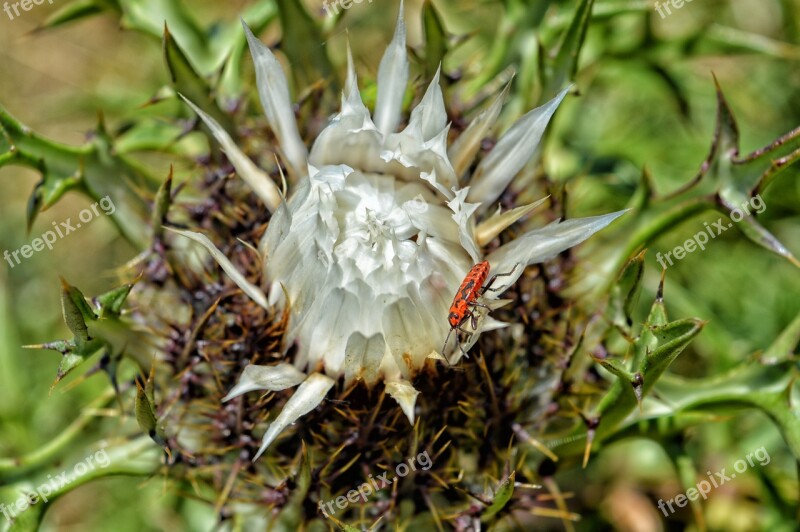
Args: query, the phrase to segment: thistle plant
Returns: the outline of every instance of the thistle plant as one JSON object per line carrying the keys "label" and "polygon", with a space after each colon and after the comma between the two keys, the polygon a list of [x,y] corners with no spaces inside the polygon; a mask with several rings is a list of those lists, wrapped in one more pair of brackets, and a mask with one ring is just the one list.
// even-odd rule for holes
{"label": "thistle plant", "polygon": [[[115,199],[114,222],[139,253],[120,269],[121,285],[91,299],[63,279],[61,311],[72,338],[28,346],[56,351],[62,356],[53,388],[61,390],[79,369],[90,368],[68,387],[102,371],[110,385],[94,406],[114,410],[121,421],[110,434],[111,474],[164,475],[166,490],[203,501],[208,523],[236,529],[430,529],[481,530],[573,529],[590,507],[580,486],[589,471],[621,442],[647,437],[668,452],[684,491],[695,484],[699,468],[681,446],[684,435],[730,411],[760,411],[768,416],[794,458],[800,458],[800,434],[794,402],[800,320],[794,319],[768,347],[727,371],[692,379],[673,369],[693,348],[707,324],[702,315],[670,320],[666,307],[673,285],[667,270],[656,269],[647,252],[681,222],[709,210],[728,215],[734,206],[766,189],[799,158],[797,129],[749,155],[739,155],[739,129],[719,84],[717,124],[710,152],[695,178],[669,194],[657,194],[647,170],[627,199],[585,206],[550,174],[548,162],[566,148],[550,138],[566,103],[586,96],[579,68],[589,26],[646,9],[581,1],[547,19],[547,6],[505,1],[499,28],[512,34],[454,70],[450,59],[478,38],[448,34],[440,10],[426,2],[420,14],[426,41],[417,49],[407,45],[407,6],[400,4],[393,34],[378,64],[358,64],[360,42],[348,42],[341,70],[324,49],[312,54],[303,39],[321,40],[333,22],[315,23],[299,1],[255,2],[238,21],[204,33],[179,2],[146,2],[152,11],[125,1],[69,4],[46,23],[55,27],[99,11],[118,16],[125,26],[161,40],[170,83],[151,103],[169,99],[173,115],[155,134],[144,126],[116,135],[102,122],[88,144],[74,149],[34,134],[0,107],[0,165],[19,164],[42,172],[29,207],[28,225],[69,191]],[[0,477],[12,480],[5,494],[34,487],[29,478],[91,422],[82,416],[46,450],[0,462]],[[485,261],[496,278],[446,347],[452,301],[472,265]],[[797,268],[790,247],[752,216],[738,227],[747,239]],[[138,143],[175,160],[163,180],[124,149]],[[49,503],[13,521],[18,529],[36,529]],[[284,30],[279,47],[264,44],[262,34],[274,22]],[[786,490],[775,488],[776,508],[787,514]],[[693,501],[691,519],[704,529],[704,509]],[[661,488],[652,489],[652,512],[639,512],[634,520],[653,515]],[[249,110],[250,92],[257,93],[263,113]],[[244,80],[251,61],[255,76],[253,92]],[[591,58],[614,56],[593,47]]]}
{"label": "thistle plant", "polygon": [[[235,271],[230,261],[200,233],[182,232],[207,247],[244,292],[266,309],[279,301],[290,313],[283,344],[297,347],[292,360],[277,365],[245,367],[240,383],[225,399],[253,390],[279,391],[300,384],[298,390],[266,432],[256,458],[297,418],[315,408],[341,376],[346,387],[358,380],[371,387],[381,380],[413,425],[418,392],[411,383],[447,335],[450,298],[472,265],[486,259],[494,272],[509,272],[485,299],[495,299],[521,276],[525,266],[550,259],[610,223],[622,213],[568,221],[528,231],[485,255],[482,248],[513,223],[534,209],[538,203],[492,214],[477,222],[478,213],[486,212],[533,155],[551,116],[567,91],[522,117],[502,136],[461,187],[460,181],[498,115],[503,95],[447,149],[449,124],[437,73],[402,131],[397,132],[408,74],[404,20],[401,12],[393,39],[381,62],[374,122],[360,98],[352,56],[348,54],[348,74],[340,112],[332,118],[308,154],[297,131],[285,77],[275,56],[246,28],[264,111],[292,175],[299,176],[285,203],[273,178],[259,171],[216,121],[194,106],[221,145],[238,172],[273,213],[258,249],[270,287],[269,297]],[[502,325],[484,318],[451,360],[456,361],[484,332]]]}

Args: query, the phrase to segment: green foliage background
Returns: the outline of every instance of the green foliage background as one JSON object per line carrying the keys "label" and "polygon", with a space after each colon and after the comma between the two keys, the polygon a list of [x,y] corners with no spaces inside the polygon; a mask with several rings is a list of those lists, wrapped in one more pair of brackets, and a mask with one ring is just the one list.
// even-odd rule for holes
{"label": "green foliage background", "polygon": [[[646,168],[656,195],[665,195],[691,180],[708,154],[714,131],[717,106],[713,73],[738,121],[743,155],[800,126],[800,0],[695,0],[662,19],[647,1],[596,1],[575,79],[581,95],[566,100],[553,122],[544,169],[566,192],[570,217],[609,212],[627,206]],[[173,98],[151,106],[143,105],[170,83],[159,39],[161,29],[126,21],[122,30],[115,10],[100,9],[106,2],[85,2],[99,13],[35,32],[65,6],[43,4],[11,21],[0,12],[0,103],[35,132],[68,144],[82,144],[102,113],[110,132],[124,132],[134,124],[156,126],[186,112]],[[691,457],[698,472],[719,470],[763,445],[770,452],[771,464],[749,471],[727,489],[713,491],[703,509],[708,530],[791,530],[797,524],[797,462],[777,429],[762,412],[736,410],[663,439],[661,446],[641,437],[610,444],[583,470],[573,470],[558,479],[565,491],[576,490],[582,530],[612,526],[628,530],[672,529],[692,520],[690,515],[666,520],[641,492],[665,495],[683,490],[674,466],[675,456]],[[0,267],[0,457],[15,457],[46,445],[82,414],[81,409],[109,387],[101,375],[71,389],[61,385],[50,392],[58,355],[20,347],[67,335],[59,310],[59,275],[91,295],[117,286],[115,270],[137,252],[103,216],[16,267]],[[719,375],[766,348],[800,315],[800,277],[798,267],[750,241],[740,232],[732,229],[667,270],[665,297],[668,314],[673,318],[696,316],[709,322],[670,370],[683,378]],[[505,119],[538,103],[533,62],[537,42],[554,43],[570,22],[578,2],[435,0],[447,33],[465,38],[444,60],[444,70],[475,80],[469,87],[477,95],[493,77],[514,66],[518,76]],[[112,530],[211,529],[215,520],[212,508],[165,489],[159,476],[103,478],[75,489],[52,505],[41,528],[48,530]],[[340,20],[327,19],[317,5],[306,4],[313,18],[324,27],[325,40],[293,36],[308,58],[327,49],[338,73],[343,71],[346,29],[358,63],[372,66],[373,76],[394,23],[397,2],[377,0],[354,5]],[[0,168],[0,250],[15,250],[59,221],[75,216],[92,201],[74,192],[41,214],[26,234],[27,201],[40,176],[34,171],[14,166]],[[800,250],[800,165],[783,171],[762,194],[767,209],[758,221],[797,256]],[[645,316],[654,298],[661,271],[654,254],[669,251],[721,216],[715,211],[683,218],[650,244],[637,316]],[[182,156],[201,151],[193,137],[162,150],[134,149],[155,140],[145,131],[128,142],[160,182],[175,162],[177,180],[189,179],[194,166]],[[200,27],[229,31],[247,9],[274,9],[270,2],[186,0],[187,11]],[[97,439],[120,429],[113,402],[100,411],[102,422],[92,424],[48,461],[51,474],[84,457]],[[419,1],[406,3],[411,47],[423,49]],[[604,235],[606,249],[621,249],[633,229]],[[277,20],[260,35],[269,43],[282,37]],[[602,270],[601,259],[588,253],[583,271]],[[189,48],[177,21],[166,19],[179,44]],[[244,60],[244,87],[252,89],[252,67]],[[215,65],[213,48],[197,68]],[[0,485],[25,477],[0,473]],[[142,9],[170,4],[151,0]]]}

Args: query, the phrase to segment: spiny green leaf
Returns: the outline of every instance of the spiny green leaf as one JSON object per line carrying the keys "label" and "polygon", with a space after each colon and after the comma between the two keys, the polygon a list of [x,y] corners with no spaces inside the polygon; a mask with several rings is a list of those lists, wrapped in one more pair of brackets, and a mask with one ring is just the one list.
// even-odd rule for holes
{"label": "spiny green leaf", "polygon": [[644,267],[645,249],[628,262],[620,275],[619,279],[612,293],[612,303],[611,307],[614,313],[613,320],[616,325],[630,334],[630,329],[633,324],[632,314],[640,296]]}
{"label": "spiny green leaf", "polygon": [[[11,164],[26,166],[38,170],[42,175],[42,179],[35,189],[29,201],[28,214],[28,224],[32,224],[38,213],[52,205],[68,190],[78,190],[96,201],[107,198],[113,202],[114,209],[109,215],[124,236],[135,245],[143,247],[150,241],[147,237],[149,210],[138,191],[149,190],[153,179],[146,170],[115,153],[112,140],[99,128],[88,143],[80,147],[64,145],[39,136],[14,118],[0,104],[0,147],[8,150],[0,154],[0,166]],[[116,179],[108,179],[111,174]]]}
{"label": "spiny green leaf", "polygon": [[53,383],[53,387],[68,374],[85,361],[84,357],[80,355],[71,353],[67,353],[62,358],[58,369],[56,381]]}
{"label": "spiny green leaf", "polygon": [[422,20],[425,36],[425,55],[424,59],[425,73],[425,78],[429,79],[433,78],[447,51],[447,36],[440,16],[432,2],[428,0],[424,3],[422,11]]}
{"label": "spiny green leaf", "polygon": [[606,267],[610,274],[603,290],[611,289],[617,278],[617,274],[627,262],[631,256],[653,243],[656,239],[672,230],[677,225],[697,215],[714,208],[714,204],[711,199],[704,197],[692,197],[691,199],[659,205],[659,209],[650,209],[649,213],[639,213],[618,230],[625,233],[626,244],[611,254]]}
{"label": "spiny green leaf", "polygon": [[158,151],[171,152],[175,144],[184,133],[184,129],[178,125],[160,121],[149,120],[145,121],[138,121],[118,137],[115,142],[115,152],[121,154],[145,151]]}
{"label": "spiny green leaf", "polygon": [[153,409],[148,398],[145,390],[137,379],[136,384],[137,392],[135,402],[135,414],[138,425],[143,432],[153,437],[155,434],[155,429],[157,424]]}
{"label": "spiny green leaf", "polygon": [[278,526],[287,530],[299,530],[304,519],[304,511],[303,507],[311,484],[311,466],[307,447],[303,441],[300,456],[300,460],[295,478],[296,486],[292,493],[288,502],[282,509],[278,517]]}
{"label": "spiny green leaf", "polygon": [[501,483],[497,489],[491,505],[482,512],[481,517],[481,521],[485,522],[502,510],[503,510],[513,496],[515,484],[515,471],[512,471],[510,475],[505,479]]}
{"label": "spiny green leaf", "polygon": [[784,330],[778,337],[762,355],[762,359],[769,363],[780,363],[791,359],[800,341],[800,315],[798,315]]}
{"label": "spiny green leaf", "polygon": [[654,187],[652,181],[652,176],[647,168],[643,168],[639,182],[635,191],[628,203],[626,207],[633,210],[638,214],[646,212],[653,198]]}
{"label": "spiny green leaf", "polygon": [[112,316],[119,316],[122,308],[135,283],[130,283],[111,290],[95,298],[96,303],[99,309],[99,318],[106,318]]}
{"label": "spiny green leaf", "polygon": [[67,326],[74,335],[76,342],[79,347],[89,339],[89,335],[86,321],[97,319],[96,316],[83,295],[76,287],[70,285],[62,278],[62,290],[61,299],[63,316]]}
{"label": "spiny green leaf", "polygon": [[[746,165],[740,169],[736,169],[736,158],[739,152],[739,132],[736,119],[715,77],[717,100],[717,120],[711,152],[703,167],[705,169],[712,169],[717,181],[717,198],[726,215],[740,209],[751,200],[751,191],[763,178],[754,179]],[[785,258],[795,266],[800,267],[800,263],[789,250],[751,215],[747,215],[736,225],[747,238],[762,247]],[[695,179],[695,183],[702,179],[704,170]]]}
{"label": "spiny green leaf", "polygon": [[[62,353],[62,357],[58,369],[56,378],[51,386],[51,390],[65,377],[89,358],[105,346],[102,340],[95,338],[77,345],[73,342],[66,342],[66,350],[54,349]],[[53,348],[46,346],[61,343],[59,342],[52,342],[54,343],[37,346],[25,346],[31,348]]]}
{"label": "spiny green leaf", "polygon": [[[748,239],[765,249],[785,258],[796,267],[800,268],[800,261],[794,256],[790,250],[765,228],[751,215],[746,215],[736,226]],[[730,208],[731,211],[737,207],[725,201],[725,206]]]}
{"label": "spiny green leaf", "polygon": [[236,139],[236,128],[230,116],[222,111],[211,96],[211,89],[204,79],[196,70],[175,40],[165,23],[163,37],[163,51],[166,64],[175,90],[190,100],[219,123]]}
{"label": "spiny green leaf", "polygon": [[[243,83],[244,78],[242,66],[245,60],[249,60],[247,41],[240,24],[237,24],[236,32],[234,33],[219,81],[215,88],[217,95],[223,106],[241,97],[245,91]],[[276,5],[272,2],[257,2],[247,7],[242,17],[253,32],[258,35],[275,19],[278,13]]]}
{"label": "spiny green leaf", "polygon": [[54,28],[62,25],[89,17],[104,11],[103,2],[96,0],[78,0],[59,7],[55,12],[48,16],[45,20],[37,29],[38,30]]}
{"label": "spiny green leaf", "polygon": [[573,79],[577,69],[579,56],[591,18],[594,0],[581,0],[574,14],[571,24],[563,36],[556,56],[551,67],[546,95],[556,92]]}
{"label": "spiny green leaf", "polygon": [[50,505],[40,499],[36,504],[30,506],[24,511],[18,513],[8,528],[8,532],[35,532],[40,530],[40,524],[44,516],[46,510]]}
{"label": "spiny green leaf", "polygon": [[639,336],[635,341],[633,346],[634,354],[630,365],[631,371],[638,371],[645,356],[655,348],[657,344],[657,340],[651,328],[665,325],[668,321],[666,310],[663,297],[665,278],[665,271],[662,269],[662,276],[659,285],[656,297],[650,310],[646,321]]}
{"label": "spiny green leaf", "polygon": [[212,56],[209,36],[199,25],[183,2],[178,0],[118,0],[121,8],[122,16],[121,23],[123,27],[139,31],[157,38],[161,37],[162,28],[167,24],[173,29],[182,47],[199,68],[208,73],[216,67],[216,58]]}
{"label": "spiny green leaf", "polygon": [[736,120],[730,108],[719,84],[715,76],[714,80],[717,99],[717,120],[713,144],[714,147],[712,151],[721,155],[734,153],[738,152],[739,146],[739,132]]}
{"label": "spiny green leaf", "polygon": [[334,522],[339,528],[345,532],[361,532],[362,529],[353,526],[341,521],[334,516],[330,514],[327,518]]}
{"label": "spiny green leaf", "polygon": [[305,9],[299,0],[275,0],[278,6],[283,34],[281,47],[291,63],[292,71],[298,90],[302,91],[321,80],[327,80],[331,83],[330,92],[336,94],[339,90],[339,86],[333,74],[333,69],[320,30]]}
{"label": "spiny green leaf", "polygon": [[620,360],[607,358],[606,359],[596,358],[595,361],[602,365],[607,370],[619,378],[625,380],[633,381],[633,374],[626,369]]}
{"label": "spiny green leaf", "polygon": [[[638,372],[641,376],[641,397],[645,397],[669,366],[702,329],[704,322],[696,319],[683,319],[661,326],[652,328],[652,334],[658,339],[658,347],[650,353],[646,354]],[[623,378],[618,378],[598,405],[597,412],[600,416],[600,424],[597,430],[597,438],[599,442],[604,436],[614,432],[620,424],[637,406],[637,394],[630,393],[632,384],[629,374],[625,373]]]}
{"label": "spiny green leaf", "polygon": [[660,326],[655,326],[652,330],[658,341],[658,348],[644,359],[641,370],[645,378],[645,392],[652,388],[653,384],[691,341],[702,329],[706,322],[696,319],[683,319]]}
{"label": "spiny green leaf", "polygon": [[172,200],[171,196],[173,176],[173,167],[170,165],[170,171],[167,178],[159,189],[156,196],[152,219],[151,221],[155,239],[160,239],[163,234],[163,227],[166,222],[166,217]]}
{"label": "spiny green leaf", "polygon": [[138,426],[146,434],[169,454],[169,449],[162,429],[158,425],[153,405],[148,398],[145,390],[137,378],[136,384],[137,390],[135,402],[135,414]]}
{"label": "spiny green leaf", "polygon": [[786,362],[774,365],[763,364],[752,358],[724,374],[702,379],[687,379],[671,375],[660,380],[657,385],[658,398],[663,401],[664,407],[658,410],[660,417],[700,412],[710,413],[716,416],[729,412],[734,413],[742,410],[755,408],[765,412],[778,427],[796,458],[800,461],[800,425],[797,421],[800,417],[800,408],[793,405],[787,396],[797,379],[797,370],[792,363]]}

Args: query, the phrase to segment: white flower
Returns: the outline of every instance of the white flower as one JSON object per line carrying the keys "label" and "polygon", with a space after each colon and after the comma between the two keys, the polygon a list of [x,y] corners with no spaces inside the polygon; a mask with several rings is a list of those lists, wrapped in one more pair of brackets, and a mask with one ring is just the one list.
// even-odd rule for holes
{"label": "white flower", "polygon": [[[216,121],[192,106],[210,128],[238,172],[266,204],[272,216],[260,246],[269,296],[247,281],[204,235],[179,231],[205,246],[234,281],[261,306],[290,305],[290,321],[285,346],[298,345],[294,360],[271,367],[249,366],[225,401],[252,390],[280,390],[301,384],[264,436],[257,458],[288,425],[317,406],[341,376],[347,384],[362,379],[369,387],[381,381],[413,424],[417,392],[410,383],[429,358],[435,358],[450,328],[447,319],[450,303],[467,271],[478,261],[488,260],[492,273],[514,272],[494,285],[498,290],[484,295],[490,307],[502,304],[492,301],[521,276],[524,266],[549,259],[583,241],[623,213],[565,221],[534,230],[484,256],[482,247],[541,202],[478,220],[480,214],[493,211],[495,201],[533,155],[551,117],[568,90],[522,117],[502,136],[471,177],[464,175],[499,114],[505,92],[448,148],[447,116],[437,73],[404,129],[398,132],[409,71],[402,8],[394,36],[379,66],[376,110],[372,117],[360,98],[351,54],[348,49],[348,74],[340,111],[320,134],[309,154],[297,131],[285,76],[273,54],[245,27],[256,69],[259,92],[268,122],[278,138],[283,155],[295,180],[291,195],[285,202],[273,180],[246,157]],[[479,326],[462,347],[469,350],[482,332],[504,326],[478,310]],[[448,359],[455,363],[461,356],[461,349],[454,348]]]}

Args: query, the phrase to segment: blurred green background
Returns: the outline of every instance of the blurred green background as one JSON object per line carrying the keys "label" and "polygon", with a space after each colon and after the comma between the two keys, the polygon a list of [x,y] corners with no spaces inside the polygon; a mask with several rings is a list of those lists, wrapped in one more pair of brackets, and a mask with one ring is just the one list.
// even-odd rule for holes
{"label": "blurred green background", "polygon": [[[582,96],[567,98],[554,120],[547,172],[565,184],[572,216],[623,209],[646,166],[660,195],[672,191],[693,178],[710,148],[716,111],[715,74],[738,120],[743,154],[759,148],[800,125],[800,0],[695,0],[663,19],[647,2],[597,1],[596,14],[605,6],[629,5],[632,11],[590,24],[576,82]],[[44,3],[12,20],[0,11],[0,102],[15,116],[38,133],[69,144],[82,144],[101,112],[111,129],[141,118],[165,120],[172,102],[146,108],[142,106],[168,82],[160,44],[149,35],[121,29],[117,17],[105,14],[46,31],[34,31],[56,8]],[[12,269],[5,261],[0,269],[0,457],[17,457],[47,444],[77,417],[81,409],[109,385],[101,374],[76,388],[60,385],[49,393],[59,355],[20,347],[67,335],[60,312],[59,275],[91,295],[116,286],[116,269],[136,255],[107,218],[101,217]],[[800,312],[800,277],[796,267],[750,242],[733,229],[711,241],[705,251],[692,253],[667,271],[666,298],[671,317],[697,316],[710,322],[672,371],[689,376],[717,374],[769,345]],[[211,509],[168,491],[159,477],[112,477],[85,485],[59,500],[47,514],[43,530],[210,530],[215,518]],[[655,530],[679,526],[661,523],[661,513],[635,491],[645,485],[664,495],[678,491],[676,476],[661,449],[641,439],[612,446],[580,476],[563,480],[583,486],[581,507],[593,509],[582,526],[605,522],[625,530]],[[772,463],[747,475],[765,475],[797,498],[797,464],[778,433],[761,414],[746,413],[689,429],[680,450],[693,456],[701,468],[717,470],[761,446],[768,448]],[[445,60],[445,71],[474,75],[481,70],[486,53],[502,39],[500,14],[512,4],[533,5],[537,2],[455,1],[435,1],[449,33],[471,37]],[[92,202],[75,193],[40,215],[28,234],[25,225],[27,200],[39,176],[19,167],[0,168],[0,251],[17,249],[59,221],[74,217]],[[330,30],[326,42],[308,42],[309,49],[326,46],[341,71],[347,34],[358,63],[374,74],[394,23],[397,1],[377,0],[354,5]],[[741,478],[728,490],[715,490],[705,504],[707,523],[711,530],[754,530],[778,523],[790,529],[749,478]],[[759,220],[797,256],[800,252],[800,166],[785,171],[762,195],[767,207]],[[719,217],[715,212],[684,221],[650,248],[642,309],[652,301],[660,272],[654,252],[667,252]],[[51,473],[60,473],[62,464],[81,459],[90,447],[121,424],[112,405],[62,453],[53,457]],[[202,26],[234,21],[254,2],[186,0],[190,12]],[[421,46],[420,2],[406,2],[410,47]],[[554,3],[545,13],[544,24],[556,26],[574,11],[575,2]],[[149,154],[144,157],[156,175],[165,176],[173,159]],[[318,3],[307,2],[311,16],[331,27]],[[261,35],[267,40],[281,32],[276,22]],[[178,175],[189,176],[192,166],[178,161]],[[632,512],[641,518],[635,526],[628,521]]]}

